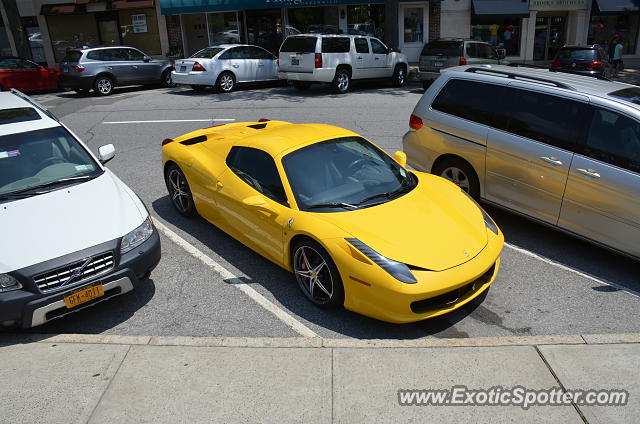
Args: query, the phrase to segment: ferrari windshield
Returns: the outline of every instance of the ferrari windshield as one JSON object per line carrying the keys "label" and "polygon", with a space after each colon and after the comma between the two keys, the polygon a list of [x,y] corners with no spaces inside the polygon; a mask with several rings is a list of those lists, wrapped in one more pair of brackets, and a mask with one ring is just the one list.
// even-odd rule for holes
{"label": "ferrari windshield", "polygon": [[371,206],[389,201],[411,191],[417,183],[416,178],[400,166],[386,154],[361,137],[343,137],[313,144],[300,149],[285,156],[282,161],[288,179],[300,210],[323,212],[333,212]]}
{"label": "ferrari windshield", "polygon": [[57,186],[91,178],[100,174],[102,170],[81,145],[62,127],[49,128],[14,134],[0,136],[0,199],[5,198],[22,197],[47,191]]}

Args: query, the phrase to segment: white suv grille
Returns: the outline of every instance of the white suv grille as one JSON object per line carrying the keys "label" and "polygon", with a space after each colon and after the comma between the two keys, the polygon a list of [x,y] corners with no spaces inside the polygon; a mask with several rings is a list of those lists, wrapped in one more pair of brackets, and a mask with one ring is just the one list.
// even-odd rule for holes
{"label": "white suv grille", "polygon": [[114,258],[112,252],[107,252],[96,256],[75,262],[39,275],[35,276],[34,280],[40,290],[44,292],[55,289],[68,284],[75,284],[87,279],[104,273],[110,270],[114,267]]}

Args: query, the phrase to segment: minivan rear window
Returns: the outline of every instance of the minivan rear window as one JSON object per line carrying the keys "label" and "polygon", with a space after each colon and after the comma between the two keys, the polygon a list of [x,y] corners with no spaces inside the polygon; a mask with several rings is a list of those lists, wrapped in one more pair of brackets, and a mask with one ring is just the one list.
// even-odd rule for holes
{"label": "minivan rear window", "polygon": [[449,56],[453,57],[462,56],[462,42],[458,41],[434,41],[426,44],[423,48],[421,55],[424,56]]}
{"label": "minivan rear window", "polygon": [[71,51],[67,51],[63,60],[63,61],[68,62],[78,62],[82,56],[82,52],[81,51],[73,50],[69,50]]}
{"label": "minivan rear window", "polygon": [[350,39],[343,37],[336,38],[330,37],[326,37],[322,39],[322,53],[348,53],[350,49]]}
{"label": "minivan rear window", "polygon": [[282,52],[309,53],[315,53],[315,49],[317,40],[317,37],[288,37],[284,42],[280,50]]}

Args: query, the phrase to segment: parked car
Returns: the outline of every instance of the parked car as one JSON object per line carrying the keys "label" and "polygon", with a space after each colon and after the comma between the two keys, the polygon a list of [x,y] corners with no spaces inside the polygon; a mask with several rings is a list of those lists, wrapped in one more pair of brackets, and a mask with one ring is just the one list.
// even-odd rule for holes
{"label": "parked car", "polygon": [[261,82],[278,80],[276,58],[268,51],[258,46],[239,44],[224,44],[205,48],[186,59],[176,60],[175,69],[172,74],[173,83],[189,85],[196,91],[201,91],[208,87],[214,87],[223,92],[230,92],[234,90],[237,84]]}
{"label": "parked car", "polygon": [[374,318],[397,323],[418,321],[443,314],[461,307],[487,290],[497,275],[504,237],[488,215],[458,187],[439,177],[406,170],[404,153],[397,151],[395,159],[356,133],[333,126],[317,124],[294,124],[278,121],[233,123],[195,131],[163,142],[163,171],[167,188],[176,210],[184,216],[200,215],[250,248],[294,274],[303,295],[319,307],[343,307]]}
{"label": "parked car", "polygon": [[131,291],[150,274],[160,259],[160,241],[145,206],[132,191],[103,165],[116,155],[113,145],[101,146],[97,157],[63,124],[48,111],[19,92],[0,92],[0,225],[3,229],[0,253],[0,329],[33,327],[111,298]]}
{"label": "parked car", "polygon": [[136,48],[123,46],[116,47],[104,47],[69,50],[60,64],[61,72],[60,81],[61,88],[72,89],[79,93],[85,93],[92,89],[96,95],[103,96],[110,95],[116,86],[158,84],[167,87],[172,85],[171,76],[172,65],[171,61],[153,59]]}
{"label": "parked car", "polygon": [[495,66],[491,68],[466,66],[445,71],[426,92],[416,106],[410,119],[411,130],[404,136],[403,143],[411,165],[417,169],[445,177],[459,185],[472,196],[631,256],[640,259],[640,87],[541,69]]}
{"label": "parked car", "polygon": [[599,76],[607,78],[611,77],[611,70],[608,55],[604,48],[596,44],[587,46],[576,46],[572,45],[564,46],[559,49],[553,60],[549,65],[549,69],[555,71],[562,71],[581,74],[589,76]]}
{"label": "parked car", "polygon": [[28,60],[17,57],[0,57],[0,89],[4,91],[13,88],[26,92],[49,90],[53,90],[58,89],[59,68],[46,68],[38,64]]}
{"label": "parked car", "polygon": [[408,64],[406,56],[387,47],[379,39],[372,37],[345,35],[330,35],[308,34],[289,37],[285,40],[280,48],[278,74],[281,79],[292,81],[295,87],[301,89],[306,89],[313,83],[331,83],[336,93],[344,93],[348,91],[352,80],[383,78],[390,79],[395,86],[402,86],[405,81],[408,69]]}
{"label": "parked car", "polygon": [[432,82],[439,76],[441,71],[448,68],[462,65],[497,64],[504,63],[505,52],[504,49],[496,50],[491,44],[481,41],[461,39],[439,39],[425,44],[419,58],[419,65],[418,78],[423,82],[423,86],[426,90]]}

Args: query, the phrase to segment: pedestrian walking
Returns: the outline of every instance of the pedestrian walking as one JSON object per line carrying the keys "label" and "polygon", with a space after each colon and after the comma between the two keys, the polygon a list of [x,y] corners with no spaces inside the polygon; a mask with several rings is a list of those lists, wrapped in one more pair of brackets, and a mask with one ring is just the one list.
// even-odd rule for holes
{"label": "pedestrian walking", "polygon": [[623,65],[622,56],[623,45],[622,41],[619,37],[615,42],[613,53],[613,58],[612,62],[613,70],[613,75],[617,77],[619,72],[623,69]]}

